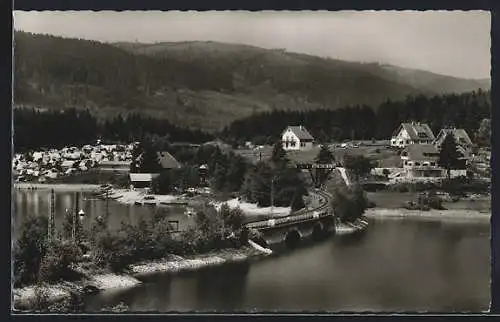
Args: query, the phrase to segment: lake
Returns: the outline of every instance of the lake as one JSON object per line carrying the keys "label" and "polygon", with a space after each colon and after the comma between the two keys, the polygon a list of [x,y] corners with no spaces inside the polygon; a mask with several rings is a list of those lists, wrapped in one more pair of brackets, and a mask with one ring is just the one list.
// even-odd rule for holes
{"label": "lake", "polygon": [[[112,229],[118,229],[122,222],[134,224],[138,223],[142,219],[146,219],[151,218],[156,209],[161,209],[170,220],[179,220],[179,230],[184,228],[192,222],[184,213],[185,208],[181,206],[163,206],[156,208],[152,206],[140,206],[123,204],[110,200],[108,204],[109,217],[108,218],[108,226]],[[82,221],[83,226],[89,230],[96,217],[104,215],[106,211],[106,201],[98,199],[94,194],[87,192],[67,192],[55,191],[55,224],[59,234],[65,214],[66,209],[73,211],[75,207],[76,194],[79,194],[80,207],[86,214]],[[23,221],[28,215],[45,216],[49,215],[50,197],[50,190],[15,190],[13,194],[12,215],[12,235],[14,239],[19,232]]]}
{"label": "lake", "polygon": [[86,310],[95,311],[123,302],[134,312],[183,312],[194,311],[243,312],[282,311],[299,312],[303,311],[314,312],[364,311],[477,312],[487,310],[490,302],[490,228],[488,224],[455,224],[402,220],[370,221],[369,231],[359,239],[341,239],[333,236],[322,242],[309,244],[292,251],[281,250],[271,256],[241,264],[231,264],[176,275],[158,274],[145,278],[142,285],[130,289],[106,291],[86,299]]}
{"label": "lake", "polygon": [[[326,311],[330,312],[349,311],[427,311],[436,312],[467,311],[478,312],[488,309],[490,298],[490,224],[448,223],[388,219],[371,221],[368,232],[359,239],[341,239],[333,236],[322,242],[307,244],[293,251],[277,249],[274,255],[246,263],[225,265],[177,275],[158,274],[145,278],[142,285],[130,289],[105,291],[97,295],[86,298],[86,310],[95,311],[124,302],[131,311],[163,312],[212,311],[234,312],[267,311]],[[23,220],[29,214],[44,216],[48,215],[50,192],[41,190],[30,191],[16,190],[13,197],[12,233],[15,237]],[[112,229],[120,227],[121,222],[136,223],[142,218],[150,218],[154,211],[155,207],[127,205],[109,201],[109,224]],[[89,228],[93,219],[106,211],[106,201],[96,199],[92,194],[80,192],[81,207],[88,215],[82,220],[85,227]],[[66,209],[74,209],[75,192],[56,192],[55,207],[56,226],[60,227]],[[183,207],[170,207],[163,207],[169,219],[178,220],[181,229],[190,223],[189,218],[183,214]]]}

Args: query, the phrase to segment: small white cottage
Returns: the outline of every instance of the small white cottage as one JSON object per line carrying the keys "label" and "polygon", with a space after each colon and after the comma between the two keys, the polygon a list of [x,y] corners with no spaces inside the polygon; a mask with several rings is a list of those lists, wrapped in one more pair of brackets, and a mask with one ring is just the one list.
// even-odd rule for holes
{"label": "small white cottage", "polygon": [[314,140],[313,136],[310,134],[304,126],[288,126],[282,134],[282,142],[284,150],[308,150],[313,148],[313,144]]}

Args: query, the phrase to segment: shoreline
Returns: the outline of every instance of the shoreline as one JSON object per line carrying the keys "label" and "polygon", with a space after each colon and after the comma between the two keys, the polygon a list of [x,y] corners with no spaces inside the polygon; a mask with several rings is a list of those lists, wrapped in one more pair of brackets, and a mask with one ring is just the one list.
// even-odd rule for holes
{"label": "shoreline", "polygon": [[[183,257],[175,255],[171,255],[159,260],[148,260],[129,265],[129,269],[127,273],[104,273],[91,276],[78,281],[72,282],[64,281],[54,284],[46,284],[42,286],[42,290],[47,294],[49,303],[53,303],[68,298],[72,292],[82,292],[83,288],[87,286],[92,286],[96,288],[101,292],[106,290],[115,289],[122,289],[137,286],[143,282],[139,278],[158,273],[174,274],[187,271],[194,271],[204,268],[216,266],[229,263],[242,262],[254,257],[266,255],[248,246],[245,246],[239,249],[225,249],[208,253]],[[28,307],[35,296],[36,285],[31,285],[20,288],[12,288],[12,301],[14,310]]]}
{"label": "shoreline", "polygon": [[448,210],[436,210],[432,209],[428,211],[410,210],[402,208],[393,209],[385,208],[370,208],[366,210],[364,215],[368,218],[377,220],[390,219],[407,219],[430,220],[455,221],[462,222],[490,223],[491,216],[491,212],[481,212],[477,210],[458,209]]}
{"label": "shoreline", "polygon": [[19,190],[48,190],[53,189],[56,191],[78,192],[82,191],[87,192],[98,192],[100,189],[100,185],[94,184],[72,184],[56,183],[52,184],[48,183],[14,183],[12,188]]}

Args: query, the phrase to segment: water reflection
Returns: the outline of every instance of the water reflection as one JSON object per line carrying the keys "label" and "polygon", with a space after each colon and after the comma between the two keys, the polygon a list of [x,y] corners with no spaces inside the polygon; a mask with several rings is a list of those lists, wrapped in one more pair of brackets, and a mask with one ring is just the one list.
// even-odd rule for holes
{"label": "water reflection", "polygon": [[[109,211],[108,226],[113,230],[117,229],[121,226],[122,222],[134,224],[138,223],[142,219],[147,220],[151,218],[155,211],[161,209],[170,220],[179,220],[179,224],[180,228],[185,228],[190,224],[190,220],[185,216],[183,207],[176,206],[146,207],[140,207],[132,205],[121,204],[111,200],[108,204]],[[96,217],[106,214],[106,201],[97,199],[94,194],[86,192],[55,192],[55,223],[58,234],[61,229],[66,211],[74,211],[77,193],[79,196],[79,204],[78,209],[83,209],[86,215],[82,221],[83,226],[89,230]],[[47,216],[50,212],[50,191],[37,190],[33,191],[16,190],[14,191],[12,219],[12,233],[14,238],[16,237],[24,219],[31,214],[37,216]]]}
{"label": "water reflection", "polygon": [[[129,303],[132,310],[175,311],[274,311],[404,311],[457,312],[471,310],[476,312],[488,309],[490,271],[488,225],[441,225],[449,231],[436,229],[437,225],[420,222],[421,221],[379,221],[355,244],[346,244],[333,237],[325,241],[304,246],[292,251],[280,251],[275,255],[249,262],[247,267],[224,266],[176,276],[161,274],[149,278],[142,287],[121,295],[121,299]],[[117,298],[109,298],[104,293],[90,299],[87,308],[92,311],[105,303],[118,302]]]}
{"label": "water reflection", "polygon": [[[490,243],[489,224],[457,224],[404,220],[387,220],[383,221],[371,221],[369,229],[365,235],[349,239],[340,239],[334,236],[321,242],[306,244],[293,251],[278,250],[275,255],[241,264],[217,267],[178,275],[157,274],[144,279],[144,284],[132,289],[107,291],[86,299],[86,310],[94,311],[123,302],[133,311],[152,311],[156,312],[217,311],[229,312],[240,311],[311,311],[420,311],[441,312],[480,311],[488,309],[490,298]],[[18,227],[21,219],[29,213],[44,215],[48,214],[49,194],[39,191],[26,193],[17,192],[14,197],[13,225]],[[123,205],[110,201],[110,224],[116,228],[122,221],[134,223],[143,218],[151,218],[152,208]],[[83,208],[88,215],[83,224],[89,226],[94,218],[105,211],[105,202],[98,200],[85,200],[81,198]],[[56,218],[62,218],[65,207],[72,204],[74,195],[61,193],[56,196]],[[178,218],[181,226],[187,222],[181,209],[169,207],[167,216],[173,219]],[[30,193],[38,193],[37,197],[28,197]]]}

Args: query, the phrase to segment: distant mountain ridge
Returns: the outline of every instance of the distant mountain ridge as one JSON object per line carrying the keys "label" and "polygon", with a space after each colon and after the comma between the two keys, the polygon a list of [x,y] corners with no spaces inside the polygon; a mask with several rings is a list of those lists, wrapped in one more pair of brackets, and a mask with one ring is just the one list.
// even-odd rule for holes
{"label": "distant mountain ridge", "polygon": [[266,49],[246,45],[211,42],[188,42],[145,44],[137,43],[102,43],[95,41],[72,39],[43,35],[15,32],[15,81],[14,92],[16,104],[52,108],[78,107],[90,109],[93,113],[104,116],[140,112],[160,118],[166,118],[179,125],[211,131],[218,130],[233,121],[262,111],[283,110],[335,109],[348,105],[367,105],[375,107],[387,99],[400,100],[409,95],[425,94],[430,95],[454,92],[459,93],[479,89],[488,90],[491,82],[457,78],[421,71],[386,65],[349,62],[289,52],[282,49]]}

